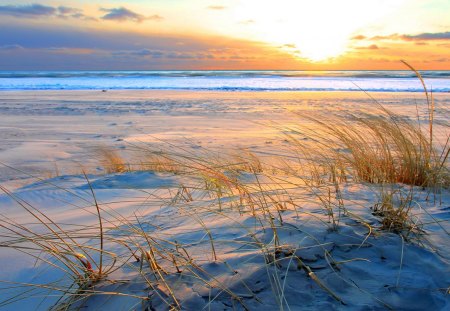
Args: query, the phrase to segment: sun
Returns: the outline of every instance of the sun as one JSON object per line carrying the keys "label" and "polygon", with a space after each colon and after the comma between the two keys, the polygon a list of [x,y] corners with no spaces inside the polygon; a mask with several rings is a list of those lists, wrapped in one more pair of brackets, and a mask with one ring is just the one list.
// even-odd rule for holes
{"label": "sun", "polygon": [[345,53],[347,48],[348,36],[342,35],[328,36],[328,34],[308,34],[310,33],[303,34],[299,33],[295,38],[291,38],[292,44],[282,46],[282,48],[300,58],[308,59],[313,62],[319,62],[331,59]]}
{"label": "sun", "polygon": [[389,1],[383,0],[347,0],[343,1],[327,0],[316,0],[312,1],[296,0],[271,1],[266,0],[242,0],[236,2],[233,12],[234,21],[245,20],[250,20],[254,21],[246,31],[247,38],[261,40],[288,51],[300,58],[304,58],[314,62],[320,62],[341,55],[347,51],[350,38],[361,29],[367,26],[373,21],[383,17],[401,6],[404,0],[393,0]]}

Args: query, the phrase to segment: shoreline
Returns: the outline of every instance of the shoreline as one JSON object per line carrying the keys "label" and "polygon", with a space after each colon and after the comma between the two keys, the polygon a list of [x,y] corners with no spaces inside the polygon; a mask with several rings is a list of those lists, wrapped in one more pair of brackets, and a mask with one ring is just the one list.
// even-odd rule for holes
{"label": "shoreline", "polygon": [[[170,89],[106,89],[105,93],[102,89],[84,89],[38,90],[0,90],[0,99],[3,94],[13,95],[28,94],[35,92],[40,95],[47,93],[54,95],[67,95],[72,94],[95,95],[97,96],[102,95],[107,96],[111,94],[129,93],[139,95],[150,94],[172,96],[182,94],[201,94],[199,95],[211,94],[229,96],[233,94],[243,95],[247,97],[250,95],[260,95],[264,97],[274,95],[299,95],[303,97],[306,95],[330,95],[334,94],[341,95],[354,95],[357,97],[368,97],[366,93],[374,93],[381,96],[386,95],[392,95],[396,94],[405,96],[406,95],[411,95],[424,94],[424,91],[386,91],[382,90],[378,91],[348,90],[309,90],[301,91],[277,90],[269,91],[241,90],[232,91],[206,90]],[[432,93],[442,97],[450,94],[450,91],[442,92],[433,92]],[[430,89],[427,91],[430,93]]]}
{"label": "shoreline", "polygon": [[[218,89],[194,89],[182,88],[178,89],[142,88],[121,88],[107,89],[98,88],[94,89],[0,89],[0,93],[19,92],[104,92],[102,93],[111,92],[119,92],[123,91],[138,92],[187,92],[210,93],[358,93],[362,92],[373,93],[388,93],[411,94],[424,93],[424,90],[412,90],[408,91],[402,90],[398,91],[394,90],[376,90],[372,89],[367,91],[363,89],[359,90],[347,89],[343,90],[335,89],[308,89],[304,90],[300,89],[296,90],[282,89],[225,89],[222,90]],[[450,94],[450,90],[439,91],[428,89],[428,92],[432,92],[434,94]]]}

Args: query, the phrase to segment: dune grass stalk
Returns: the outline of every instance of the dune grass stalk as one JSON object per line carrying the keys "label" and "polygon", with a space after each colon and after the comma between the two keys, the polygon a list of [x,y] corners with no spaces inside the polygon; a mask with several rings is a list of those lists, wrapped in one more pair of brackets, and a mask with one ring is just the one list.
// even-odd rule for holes
{"label": "dune grass stalk", "polygon": [[99,264],[98,277],[101,278],[102,276],[103,261],[104,241],[104,233],[102,217],[100,212],[100,208],[93,188],[89,179],[84,171],[83,170],[83,174],[86,180],[93,198],[98,217],[99,229],[100,248],[99,259]]}

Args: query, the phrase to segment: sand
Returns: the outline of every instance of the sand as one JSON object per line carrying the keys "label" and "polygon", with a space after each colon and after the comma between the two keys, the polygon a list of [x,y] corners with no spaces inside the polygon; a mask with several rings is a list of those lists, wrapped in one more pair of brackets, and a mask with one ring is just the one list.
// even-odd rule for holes
{"label": "sand", "polygon": [[[443,190],[438,200],[430,200],[425,189],[415,189],[415,214],[424,224],[425,235],[422,241],[404,241],[397,233],[381,232],[368,236],[367,228],[353,217],[342,217],[337,230],[331,230],[329,220],[311,193],[300,188],[290,190],[296,202],[296,209],[283,211],[282,224],[276,219],[281,249],[271,263],[257,244],[273,245],[274,236],[270,229],[270,217],[256,217],[229,207],[219,213],[214,200],[193,190],[194,200],[173,200],[182,185],[190,189],[198,187],[199,180],[194,177],[167,173],[141,172],[106,174],[95,155],[97,147],[106,146],[118,150],[132,162],[136,145],[196,152],[206,150],[213,154],[245,148],[265,159],[277,154],[289,155],[289,147],[282,130],[298,124],[300,115],[314,111],[341,113],[370,113],[376,105],[366,94],[355,92],[232,92],[130,91],[34,91],[0,93],[0,163],[0,185],[70,230],[97,223],[90,186],[80,171],[85,169],[105,218],[117,226],[106,234],[118,238],[126,228],[119,226],[114,216],[119,214],[132,223],[137,214],[147,233],[163,244],[169,241],[182,244],[199,266],[190,270],[184,266],[182,274],[171,271],[166,278],[184,310],[273,309],[300,310],[383,310],[390,307],[396,310],[447,310],[450,306],[450,298],[446,292],[450,275],[449,237],[450,197],[448,190]],[[128,296],[93,295],[89,299],[76,302],[75,306],[89,309],[140,309],[142,305],[158,310],[166,310],[170,296],[163,284],[151,289],[139,271],[141,266],[117,244],[108,243],[106,247],[124,265],[96,285],[95,289],[151,298],[143,304],[141,299]],[[30,283],[54,282],[60,286],[71,284],[67,276],[48,264],[35,264],[35,260],[8,248],[0,248],[1,280]],[[377,227],[379,220],[370,209],[379,200],[377,185],[349,182],[341,186],[346,209]],[[373,96],[386,107],[402,115],[415,118],[417,111],[423,116],[426,108],[422,93],[377,93]],[[0,290],[1,300],[22,292],[21,300],[4,306],[5,310],[21,308],[46,309],[58,300],[54,291],[45,288],[29,293],[22,287]],[[0,213],[35,230],[44,230],[10,196],[0,194]],[[293,251],[339,299],[322,288],[300,268],[292,256]],[[436,128],[437,139],[445,140],[447,116],[437,112]],[[253,186],[262,183],[268,188],[275,185],[273,179],[255,180],[254,174],[243,174],[239,178]],[[435,94],[438,112],[450,107],[449,94]],[[207,227],[216,244],[214,259],[209,236],[203,224]],[[159,283],[147,267],[147,276],[152,282]],[[85,242],[98,247],[98,238]],[[394,186],[407,192],[405,184]],[[2,241],[11,239],[2,232]],[[199,278],[213,285],[207,287]],[[3,283],[3,289],[11,285]]]}

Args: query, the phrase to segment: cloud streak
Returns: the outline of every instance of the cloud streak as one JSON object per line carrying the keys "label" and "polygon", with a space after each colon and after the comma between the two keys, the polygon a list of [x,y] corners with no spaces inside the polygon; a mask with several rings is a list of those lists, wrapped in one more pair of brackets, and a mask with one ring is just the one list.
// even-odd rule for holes
{"label": "cloud streak", "polygon": [[9,45],[4,45],[0,46],[0,50],[4,50],[8,51],[13,50],[21,50],[25,49],[20,45],[16,44],[7,44]]}
{"label": "cloud streak", "polygon": [[239,22],[239,24],[246,25],[250,25],[255,23],[255,20],[249,19],[248,20],[244,20]]}
{"label": "cloud streak", "polygon": [[183,60],[194,59],[198,60],[211,59],[216,59],[216,57],[213,50],[208,49],[205,51],[188,52],[178,51],[171,50],[173,51],[154,50],[148,49],[141,49],[139,50],[131,50],[113,51],[111,54],[114,56],[122,57],[123,56],[128,57],[133,56],[146,57],[150,57],[154,59],[176,59]]}
{"label": "cloud streak", "polygon": [[212,10],[223,10],[227,8],[227,7],[219,5],[211,5],[207,7],[207,9]]}
{"label": "cloud streak", "polygon": [[44,18],[53,17],[66,19],[67,18],[72,18],[86,20],[96,20],[95,18],[91,17],[85,15],[81,9],[70,7],[64,6],[54,7],[45,5],[37,4],[31,4],[27,5],[4,5],[0,6],[0,15],[13,17],[18,18]]}
{"label": "cloud streak", "polygon": [[372,41],[391,40],[414,41],[429,41],[446,40],[450,40],[450,32],[440,32],[438,33],[423,33],[415,35],[401,34],[395,34],[380,36],[367,37],[363,35],[358,35],[351,38],[353,40],[363,40]]}
{"label": "cloud streak", "polygon": [[374,44],[372,44],[368,46],[364,46],[356,47],[356,49],[367,50],[377,50],[379,49],[378,45]]}
{"label": "cloud streak", "polygon": [[107,13],[101,17],[104,20],[117,21],[121,22],[130,21],[140,23],[146,20],[160,21],[164,19],[162,16],[156,14],[151,16],[145,16],[134,12],[124,7],[117,8],[113,8],[109,9],[105,8],[101,8],[100,10]]}
{"label": "cloud streak", "polygon": [[406,38],[414,40],[449,40],[450,38],[450,32],[441,32],[439,33],[424,33],[417,35],[405,35]]}
{"label": "cloud streak", "polygon": [[0,14],[9,16],[18,17],[29,17],[46,16],[50,16],[54,15],[57,11],[57,9],[52,7],[39,4],[32,4],[28,5],[4,5],[0,6]]}

